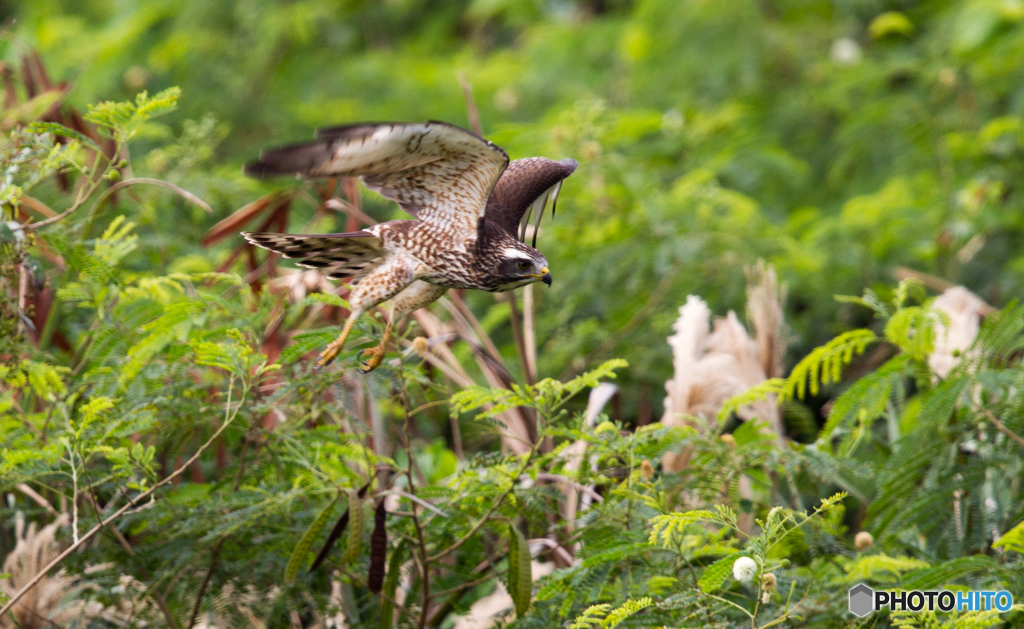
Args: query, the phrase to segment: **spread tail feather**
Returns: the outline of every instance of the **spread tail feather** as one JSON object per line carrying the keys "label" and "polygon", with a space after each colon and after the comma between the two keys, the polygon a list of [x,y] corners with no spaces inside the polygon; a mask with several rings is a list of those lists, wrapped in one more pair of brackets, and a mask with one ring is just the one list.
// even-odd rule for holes
{"label": "spread tail feather", "polygon": [[380,246],[380,239],[369,232],[357,232],[315,235],[270,233],[257,233],[243,232],[243,237],[253,245],[282,254],[286,258],[297,260],[297,264],[310,268],[323,269],[331,279],[360,276],[379,264],[384,253]]}

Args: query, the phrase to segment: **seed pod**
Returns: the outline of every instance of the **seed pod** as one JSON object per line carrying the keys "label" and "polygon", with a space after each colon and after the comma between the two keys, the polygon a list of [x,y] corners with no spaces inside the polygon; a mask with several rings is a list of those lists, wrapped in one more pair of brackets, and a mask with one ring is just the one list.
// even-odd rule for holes
{"label": "seed pod", "polygon": [[515,606],[517,617],[522,618],[530,608],[532,589],[532,582],[531,561],[529,547],[523,535],[511,522],[509,528],[510,537],[509,558],[508,589]]}
{"label": "seed pod", "polygon": [[290,585],[295,581],[297,574],[309,551],[313,542],[319,535],[325,526],[333,510],[336,498],[325,506],[316,517],[294,548],[285,569],[284,578],[285,583]]}
{"label": "seed pod", "polygon": [[386,557],[387,543],[385,502],[382,498],[376,507],[374,519],[374,528],[371,535],[370,554],[370,564],[367,583],[370,591],[376,594],[380,592],[383,583]]}
{"label": "seed pod", "polygon": [[361,498],[353,488],[347,490],[349,498],[349,527],[348,536],[346,542],[346,547],[342,557],[342,562],[346,564],[352,564],[357,560],[360,552],[363,538],[364,518]]}
{"label": "seed pod", "polygon": [[[345,531],[349,521],[349,509],[347,508],[333,528],[329,535],[327,540],[316,557],[310,569],[310,572],[314,571],[326,558],[329,554],[331,549]],[[371,484],[367,483],[359,490],[358,495],[360,498],[364,496]]]}

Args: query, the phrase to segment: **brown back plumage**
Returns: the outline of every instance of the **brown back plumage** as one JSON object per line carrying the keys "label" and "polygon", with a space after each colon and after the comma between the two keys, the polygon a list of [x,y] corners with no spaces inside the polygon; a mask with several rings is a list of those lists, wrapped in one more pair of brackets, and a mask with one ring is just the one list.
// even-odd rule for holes
{"label": "brown back plumage", "polygon": [[341,176],[359,176],[367,187],[400,204],[403,209],[419,219],[447,230],[459,231],[468,236],[476,231],[490,191],[508,164],[508,156],[502,149],[462,128],[442,122],[430,121],[423,123],[366,123],[320,130],[316,141],[286,146],[262,152],[260,159],[245,166],[244,173],[258,177],[292,174],[309,178]]}
{"label": "brown back plumage", "polygon": [[[552,197],[552,216],[554,214],[558,191],[562,181],[574,172],[578,166],[578,162],[570,158],[557,161],[541,157],[513,160],[500,177],[488,199],[485,211],[485,221],[497,225],[513,236],[523,240],[525,233],[525,225],[532,218],[527,212],[536,215],[535,221],[538,228],[548,197]],[[534,235],[534,245],[536,241],[536,229]]]}

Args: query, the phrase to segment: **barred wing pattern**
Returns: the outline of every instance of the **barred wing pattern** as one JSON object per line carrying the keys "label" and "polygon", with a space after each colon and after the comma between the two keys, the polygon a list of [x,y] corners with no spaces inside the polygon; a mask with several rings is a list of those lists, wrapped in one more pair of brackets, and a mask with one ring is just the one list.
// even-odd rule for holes
{"label": "barred wing pattern", "polygon": [[434,224],[441,230],[474,238],[493,187],[508,164],[508,156],[502,149],[462,128],[442,122],[425,123],[362,124],[319,130],[317,141],[285,147],[264,152],[259,160],[246,166],[245,173],[256,176],[295,174],[305,177],[360,176],[367,187],[400,204],[403,209],[422,221]]}
{"label": "barred wing pattern", "polygon": [[380,239],[367,231],[344,233],[316,235],[242,232],[243,237],[252,244],[268,250],[280,253],[286,258],[296,259],[298,264],[310,268],[324,269],[329,266],[328,277],[338,279],[352,276],[359,277],[377,265],[384,254],[380,246]]}

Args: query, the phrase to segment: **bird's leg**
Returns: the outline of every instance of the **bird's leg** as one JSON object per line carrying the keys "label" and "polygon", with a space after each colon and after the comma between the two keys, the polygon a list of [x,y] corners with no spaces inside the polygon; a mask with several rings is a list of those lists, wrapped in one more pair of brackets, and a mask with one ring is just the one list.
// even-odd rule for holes
{"label": "bird's leg", "polygon": [[431,284],[421,280],[413,282],[394,297],[390,305],[388,321],[385,328],[382,340],[377,347],[364,350],[363,354],[366,360],[359,371],[366,373],[378,367],[383,361],[393,331],[393,327],[406,316],[417,309],[429,305],[435,301],[449,289],[445,287]]}
{"label": "bird's leg", "polygon": [[392,335],[394,321],[392,308],[392,315],[386,324],[383,335],[379,344],[373,348],[368,348],[363,350],[363,356],[365,359],[359,370],[362,373],[367,373],[378,367],[382,362],[386,354],[388,344]]}
{"label": "bird's leg", "polygon": [[362,313],[356,312],[352,312],[346,321],[342,331],[337,338],[328,345],[320,354],[314,369],[320,369],[330,363],[342,349],[357,319]]}

